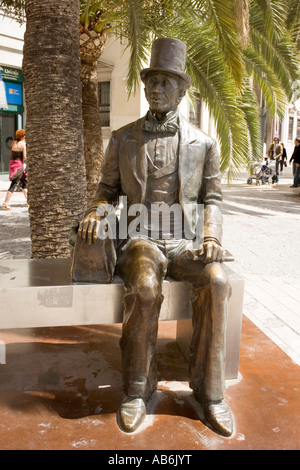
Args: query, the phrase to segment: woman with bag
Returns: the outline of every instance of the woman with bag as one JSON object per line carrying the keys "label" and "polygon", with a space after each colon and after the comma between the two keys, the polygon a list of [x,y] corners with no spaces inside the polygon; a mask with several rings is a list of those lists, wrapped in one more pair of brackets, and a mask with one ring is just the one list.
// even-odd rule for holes
{"label": "woman with bag", "polygon": [[11,184],[9,188],[4,202],[2,206],[2,210],[11,210],[11,207],[8,205],[13,193],[17,187],[18,184],[20,184],[24,195],[27,202],[27,175],[25,171],[24,164],[26,160],[26,153],[25,130],[21,129],[16,131],[16,137],[12,144],[11,149],[11,157],[9,165],[9,177]]}

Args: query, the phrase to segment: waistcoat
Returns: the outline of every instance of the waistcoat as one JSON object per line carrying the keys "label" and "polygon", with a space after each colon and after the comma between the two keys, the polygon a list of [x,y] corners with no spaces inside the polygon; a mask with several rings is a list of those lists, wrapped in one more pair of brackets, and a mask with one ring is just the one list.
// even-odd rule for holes
{"label": "waistcoat", "polygon": [[145,202],[148,212],[148,222],[145,226],[151,238],[162,239],[182,238],[182,219],[181,210],[174,212],[167,209],[174,204],[177,204],[176,209],[179,209],[178,190],[179,186],[178,175],[178,134],[171,137],[165,136],[150,140],[147,145],[148,174],[146,190],[146,198]]}

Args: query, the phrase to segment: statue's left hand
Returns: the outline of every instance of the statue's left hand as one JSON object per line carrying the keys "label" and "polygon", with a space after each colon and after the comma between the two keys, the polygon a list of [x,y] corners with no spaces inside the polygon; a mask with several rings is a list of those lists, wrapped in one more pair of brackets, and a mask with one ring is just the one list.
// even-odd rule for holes
{"label": "statue's left hand", "polygon": [[205,241],[198,249],[194,250],[195,255],[199,258],[200,258],[202,262],[206,264],[214,262],[222,262],[223,260],[223,255],[224,251],[222,247],[217,243],[213,241]]}

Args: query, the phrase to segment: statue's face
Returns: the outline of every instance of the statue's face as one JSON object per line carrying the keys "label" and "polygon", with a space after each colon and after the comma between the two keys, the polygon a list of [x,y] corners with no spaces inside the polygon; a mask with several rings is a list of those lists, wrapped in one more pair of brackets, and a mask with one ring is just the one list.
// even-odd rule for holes
{"label": "statue's face", "polygon": [[174,76],[170,74],[161,72],[152,72],[147,78],[145,85],[145,94],[150,108],[153,113],[158,114],[164,114],[177,107],[182,97],[182,90],[180,87],[179,80]]}

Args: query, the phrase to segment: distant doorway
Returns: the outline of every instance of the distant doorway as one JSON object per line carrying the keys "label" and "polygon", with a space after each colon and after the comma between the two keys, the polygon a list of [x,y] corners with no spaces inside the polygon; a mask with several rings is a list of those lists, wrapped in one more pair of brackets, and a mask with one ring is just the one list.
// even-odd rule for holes
{"label": "distant doorway", "polygon": [[7,113],[0,113],[0,149],[1,153],[0,164],[0,173],[7,173],[9,168],[9,163],[11,155],[11,145],[13,141],[15,136],[16,126],[16,114],[12,113],[13,114]]}

